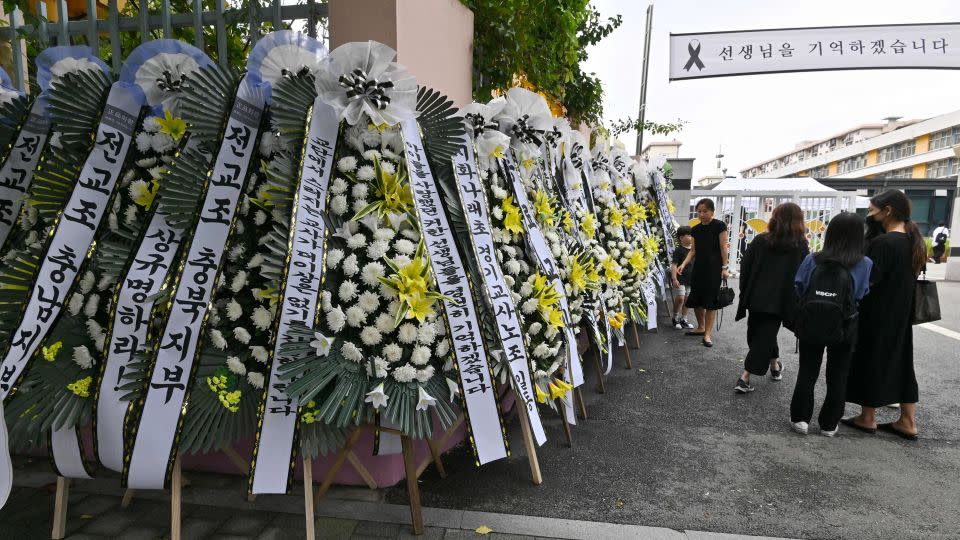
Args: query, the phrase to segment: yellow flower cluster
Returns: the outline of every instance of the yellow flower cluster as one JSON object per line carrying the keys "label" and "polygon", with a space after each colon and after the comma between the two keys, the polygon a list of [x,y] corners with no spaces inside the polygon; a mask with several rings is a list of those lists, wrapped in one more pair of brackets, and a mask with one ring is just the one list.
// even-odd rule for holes
{"label": "yellow flower cluster", "polygon": [[549,394],[548,394],[542,390],[539,384],[535,385],[536,399],[540,403],[546,403],[548,398],[552,400],[564,397],[569,391],[573,389],[572,385],[558,378],[548,383]]}
{"label": "yellow flower cluster", "polygon": [[608,255],[602,262],[602,266],[604,270],[604,278],[611,284],[616,284],[620,282],[622,277],[622,270],[612,256]]}
{"label": "yellow flower cluster", "polygon": [[542,226],[551,227],[554,225],[556,217],[552,198],[547,195],[543,190],[539,189],[535,192],[534,203],[534,209],[536,213],[537,220]]}
{"label": "yellow flower cluster", "polygon": [[317,412],[318,411],[314,410],[316,406],[315,402],[311,400],[306,405],[305,409],[310,409],[301,414],[301,419],[304,423],[309,424],[315,423],[317,420]]}
{"label": "yellow flower cluster", "polygon": [[89,388],[92,382],[92,376],[88,376],[67,385],[66,388],[76,395],[83,398],[89,397],[90,393]]}
{"label": "yellow flower cluster", "polygon": [[596,290],[599,286],[599,282],[601,278],[595,260],[587,253],[581,253],[580,255],[571,258],[569,274],[569,281],[573,288],[573,293],[577,295],[586,290]]}
{"label": "yellow flower cluster", "polygon": [[587,212],[584,216],[581,222],[580,226],[582,231],[587,238],[594,238],[596,234],[596,223],[594,215],[590,212]]}
{"label": "yellow flower cluster", "polygon": [[159,131],[171,137],[177,143],[184,135],[188,126],[185,121],[178,117],[174,117],[170,111],[166,111],[163,119],[158,117],[157,122],[159,126]]}
{"label": "yellow flower cluster", "polygon": [[610,210],[609,215],[609,224],[615,227],[621,227],[624,223],[624,216],[622,211],[617,207],[615,207]]}
{"label": "yellow flower cluster", "polygon": [[239,389],[231,392],[227,391],[228,379],[227,375],[215,375],[207,377],[206,381],[211,391],[217,394],[220,402],[229,412],[238,412],[241,393]]}
{"label": "yellow flower cluster", "polygon": [[424,253],[424,247],[421,243],[413,259],[407,264],[401,267],[389,260],[386,261],[394,273],[388,277],[379,277],[380,282],[396,292],[401,304],[396,317],[397,322],[406,319],[415,318],[422,323],[429,316],[435,313],[433,307],[434,303],[443,296],[429,290],[428,283],[429,264]]}
{"label": "yellow flower cluster", "polygon": [[513,196],[509,196],[501,202],[501,208],[504,213],[503,224],[505,229],[512,234],[521,235],[523,234],[523,228],[519,208],[513,202]]}
{"label": "yellow flower cluster", "polygon": [[621,329],[623,326],[626,319],[626,314],[623,312],[618,312],[608,316],[608,321],[611,326],[616,329]]}
{"label": "yellow flower cluster", "polygon": [[643,274],[648,264],[643,251],[639,249],[632,251],[628,257],[628,263],[635,274]]}
{"label": "yellow flower cluster", "polygon": [[42,354],[44,359],[49,362],[53,362],[56,358],[58,354],[62,347],[62,342],[58,341],[49,347],[42,347]]}
{"label": "yellow flower cluster", "polygon": [[554,328],[559,328],[565,326],[559,306],[560,296],[551,282],[544,276],[539,273],[537,273],[534,279],[533,290],[533,296],[537,301],[537,308],[541,315],[548,325]]}

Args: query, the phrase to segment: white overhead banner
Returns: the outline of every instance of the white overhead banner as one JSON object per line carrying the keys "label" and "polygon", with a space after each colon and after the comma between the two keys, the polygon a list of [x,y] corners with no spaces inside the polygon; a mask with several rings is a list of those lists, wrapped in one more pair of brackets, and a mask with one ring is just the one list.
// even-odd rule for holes
{"label": "white overhead banner", "polygon": [[765,73],[865,69],[960,69],[960,23],[921,24],[822,27],[676,34],[670,34],[670,80],[676,80]]}

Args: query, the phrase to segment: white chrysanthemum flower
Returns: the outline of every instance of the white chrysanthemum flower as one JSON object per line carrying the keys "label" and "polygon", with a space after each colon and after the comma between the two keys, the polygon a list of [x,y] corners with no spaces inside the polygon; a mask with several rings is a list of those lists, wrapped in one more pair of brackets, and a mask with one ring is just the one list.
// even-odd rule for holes
{"label": "white chrysanthemum flower", "polygon": [[500,206],[494,206],[491,212],[494,218],[502,220],[504,217],[504,213]]}
{"label": "white chrysanthemum flower", "polygon": [[389,249],[389,242],[378,240],[371,243],[367,248],[366,255],[372,260],[380,260],[386,255]]}
{"label": "white chrysanthemum flower", "polygon": [[393,175],[396,171],[396,167],[393,163],[389,161],[383,160],[381,163],[382,170],[388,174]]}
{"label": "white chrysanthemum flower", "polygon": [[381,154],[378,150],[374,149],[370,149],[363,152],[362,154],[363,158],[367,160],[372,162],[376,159],[381,159]]}
{"label": "white chrysanthemum flower", "polygon": [[330,202],[330,207],[332,212],[338,215],[342,215],[346,213],[348,208],[348,203],[347,199],[345,195],[340,194],[333,197]]}
{"label": "white chrysanthemum flower", "polygon": [[373,167],[369,165],[362,165],[357,171],[356,175],[358,180],[365,182],[371,182],[375,177],[375,171]]}
{"label": "white chrysanthemum flower", "polygon": [[247,264],[247,269],[254,269],[258,267],[265,261],[265,257],[262,254],[258,253],[253,256]]}
{"label": "white chrysanthemum flower", "polygon": [[547,358],[550,354],[550,349],[545,343],[541,343],[533,350],[533,355],[538,358]]}
{"label": "white chrysanthemum flower", "polygon": [[431,352],[429,348],[424,346],[416,346],[413,350],[411,356],[411,362],[415,365],[419,366],[423,366],[429,363]]}
{"label": "white chrysanthemum flower", "polygon": [[542,324],[539,322],[533,322],[529,327],[528,331],[531,335],[535,335],[539,334],[542,329]]}
{"label": "white chrysanthemum flower", "polygon": [[245,328],[241,327],[237,327],[233,329],[233,335],[240,343],[245,344],[249,343],[251,336],[249,332]]}
{"label": "white chrysanthemum flower", "polygon": [[84,315],[89,318],[94,317],[96,313],[99,303],[100,298],[98,294],[93,294],[88,296],[84,307]]}
{"label": "white chrysanthemum flower", "polygon": [[68,307],[70,314],[74,316],[78,314],[83,307],[84,299],[82,295],[78,293],[76,293],[71,296]]}
{"label": "white chrysanthemum flower", "polygon": [[367,315],[360,307],[356,306],[352,306],[346,310],[346,319],[348,324],[353,327],[359,327],[365,322]]}
{"label": "white chrysanthemum flower", "polygon": [[95,276],[93,272],[87,271],[84,275],[79,284],[80,288],[80,292],[83,294],[88,294],[92,290],[95,283]]}
{"label": "white chrysanthemum flower", "polygon": [[265,379],[263,374],[256,372],[250,371],[252,372],[247,373],[247,380],[250,385],[256,389],[262,389],[265,383]]}
{"label": "white chrysanthemum flower", "polygon": [[417,338],[417,327],[410,323],[403,323],[398,328],[398,337],[400,342],[408,344],[414,343]]}
{"label": "white chrysanthemum flower", "polygon": [[393,239],[396,235],[396,231],[393,229],[388,227],[386,228],[381,228],[376,230],[373,234],[374,239],[378,241],[389,241]]}
{"label": "white chrysanthemum flower", "polygon": [[403,267],[409,264],[412,260],[410,256],[408,255],[399,254],[392,259],[394,263],[400,267]]}
{"label": "white chrysanthemum flower", "polygon": [[282,146],[279,134],[268,131],[262,134],[260,141],[259,149],[262,156],[269,156],[276,152],[281,150]]}
{"label": "white chrysanthemum flower", "polygon": [[129,227],[132,227],[138,220],[138,211],[136,205],[129,205],[124,212],[124,224]]}
{"label": "white chrysanthemum flower", "polygon": [[521,310],[524,314],[529,315],[535,312],[538,306],[538,301],[534,298],[528,298],[521,306]]}
{"label": "white chrysanthemum flower", "polygon": [[325,312],[330,310],[332,307],[332,293],[329,291],[323,291],[321,294],[321,307]]}
{"label": "white chrysanthemum flower", "polygon": [[137,148],[140,152],[146,152],[150,150],[152,141],[152,136],[150,133],[142,132],[137,135],[135,140]]}
{"label": "white chrysanthemum flower", "polygon": [[533,292],[533,286],[528,280],[521,285],[519,293],[524,297],[530,297]]}
{"label": "white chrysanthemum flower", "polygon": [[332,249],[327,253],[326,258],[326,265],[328,269],[333,269],[337,267],[337,266],[344,257],[344,251],[340,249]]}
{"label": "white chrysanthemum flower", "polygon": [[498,199],[502,200],[508,198],[508,192],[504,189],[495,185],[491,187],[492,194]]}
{"label": "white chrysanthemum flower", "polygon": [[242,257],[245,251],[245,247],[242,245],[236,245],[229,251],[228,256],[228,260],[235,261]]}
{"label": "white chrysanthemum flower", "polygon": [[436,351],[437,356],[442,357],[446,356],[450,350],[450,344],[448,340],[444,339],[437,344]]}
{"label": "white chrysanthemum flower", "polygon": [[544,334],[547,339],[552,339],[558,335],[560,331],[556,328],[552,326],[548,326]]}
{"label": "white chrysanthemum flower", "polygon": [[382,336],[380,332],[374,327],[366,327],[361,331],[360,336],[362,343],[367,346],[374,346],[379,344],[382,340]]}
{"label": "white chrysanthemum flower", "polygon": [[361,233],[356,233],[351,236],[347,241],[347,247],[352,250],[357,250],[367,245],[367,239],[365,235]]}
{"label": "white chrysanthemum flower", "polygon": [[86,346],[78,346],[73,349],[72,355],[72,359],[77,365],[83,369],[90,369],[93,365],[93,359],[89,351]]}
{"label": "white chrysanthemum flower", "polygon": [[246,369],[242,361],[238,357],[234,356],[229,356],[226,361],[229,371],[235,374],[242,376],[246,374]]}
{"label": "white chrysanthemum flower", "polygon": [[424,368],[417,371],[416,379],[421,383],[425,383],[429,381],[435,374],[435,370],[434,366],[428,366]]}
{"label": "white chrysanthemum flower", "polygon": [[338,291],[338,295],[340,299],[344,302],[349,302],[356,297],[358,288],[355,282],[351,280],[346,280],[340,284]]}
{"label": "white chrysanthemum flower", "polygon": [[393,317],[386,313],[380,313],[376,318],[374,323],[377,330],[383,334],[389,333],[395,330],[394,317]]}
{"label": "white chrysanthemum flower", "polygon": [[383,352],[384,355],[387,360],[392,363],[400,361],[402,357],[403,350],[400,346],[395,343],[390,343],[384,347]]}
{"label": "white chrysanthemum flower", "polygon": [[419,343],[427,345],[431,344],[436,339],[437,335],[436,326],[429,323],[420,325],[417,339]]}
{"label": "white chrysanthemum flower", "polygon": [[360,362],[363,358],[362,351],[353,343],[349,341],[345,341],[341,348],[341,353],[345,359],[355,362]]}
{"label": "white chrysanthemum flower", "polygon": [[415,379],[418,370],[413,366],[409,364],[405,364],[394,369],[392,375],[397,382],[404,383],[408,383]]}
{"label": "white chrysanthemum flower", "polygon": [[261,306],[259,306],[254,309],[251,319],[256,328],[262,331],[268,330],[272,324],[273,320],[273,316],[269,310]]}
{"label": "white chrysanthemum flower", "polygon": [[411,228],[406,228],[401,231],[402,235],[408,239],[415,242],[419,242],[421,238],[419,232]]}
{"label": "white chrysanthemum flower", "polygon": [[400,239],[394,243],[394,249],[399,253],[406,255],[412,255],[415,251],[417,246],[409,240],[405,239]]}
{"label": "white chrysanthemum flower", "polygon": [[175,144],[171,137],[163,133],[158,133],[151,135],[151,145],[153,150],[158,153],[163,153],[173,149]]}
{"label": "white chrysanthemum flower", "polygon": [[383,378],[387,376],[388,363],[383,357],[378,356],[373,358],[372,367],[369,362],[367,365],[367,372],[368,376],[378,378]]}
{"label": "white chrysanthemum flower", "polygon": [[261,210],[257,210],[254,217],[254,221],[255,225],[259,226],[266,223],[268,217],[266,213]]}
{"label": "white chrysanthemum flower", "polygon": [[351,192],[354,198],[359,199],[366,199],[368,194],[368,188],[367,184],[358,183],[352,187]]}
{"label": "white chrysanthemum flower", "polygon": [[232,298],[227,304],[226,308],[226,312],[227,318],[231,321],[235,321],[239,319],[242,315],[242,306]]}
{"label": "white chrysanthemum flower", "polygon": [[219,330],[214,329],[209,332],[209,337],[212,345],[217,349],[222,351],[226,349],[227,343],[225,339]]}
{"label": "white chrysanthemum flower", "polygon": [[367,313],[372,313],[380,306],[380,297],[377,293],[370,291],[366,291],[359,295],[359,296],[357,305]]}
{"label": "white chrysanthemum flower", "polygon": [[153,116],[148,116],[146,120],[144,121],[143,126],[144,131],[151,133],[155,133],[159,131],[160,125],[157,117]]}
{"label": "white chrysanthemum flower", "polygon": [[353,156],[345,156],[338,161],[337,166],[338,170],[345,173],[354,171],[357,166],[357,159]]}
{"label": "white chrysanthemum flower", "polygon": [[343,271],[345,275],[349,276],[353,276],[359,272],[358,259],[355,254],[350,254],[343,262]]}
{"label": "white chrysanthemum flower", "polygon": [[267,349],[262,346],[257,345],[251,346],[249,348],[251,355],[257,362],[265,364],[269,358],[269,353]]}
{"label": "white chrysanthemum flower", "polygon": [[232,292],[236,293],[240,292],[247,283],[247,273],[241,269],[234,277],[231,282],[230,287]]}
{"label": "white chrysanthemum flower", "polygon": [[504,275],[503,277],[504,281],[508,287],[512,288],[515,284],[515,280],[512,276],[508,275]]}
{"label": "white chrysanthemum flower", "polygon": [[504,265],[504,268],[509,274],[514,275],[519,275],[520,271],[521,271],[520,264],[516,259],[507,261]]}
{"label": "white chrysanthemum flower", "polygon": [[345,193],[349,185],[345,179],[337,177],[333,182],[331,186],[330,190],[332,194],[337,195]]}

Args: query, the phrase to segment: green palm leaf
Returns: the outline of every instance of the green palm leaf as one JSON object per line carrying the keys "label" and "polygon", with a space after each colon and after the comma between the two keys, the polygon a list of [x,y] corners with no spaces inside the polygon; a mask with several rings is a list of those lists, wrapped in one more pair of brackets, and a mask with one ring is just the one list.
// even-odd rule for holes
{"label": "green palm leaf", "polygon": [[68,73],[52,85],[48,92],[48,100],[51,119],[61,134],[61,141],[66,147],[88,148],[93,140],[113,78],[100,70],[83,70]]}
{"label": "green palm leaf", "polygon": [[0,163],[2,163],[5,157],[9,154],[10,146],[15,140],[30,109],[31,101],[29,97],[25,96],[18,96],[4,104],[0,105]]}
{"label": "green palm leaf", "polygon": [[182,91],[181,106],[182,118],[188,123],[191,134],[200,137],[204,142],[213,145],[218,141],[225,126],[233,103],[240,75],[234,70],[224,70],[215,64],[195,70],[191,75],[189,85]]}

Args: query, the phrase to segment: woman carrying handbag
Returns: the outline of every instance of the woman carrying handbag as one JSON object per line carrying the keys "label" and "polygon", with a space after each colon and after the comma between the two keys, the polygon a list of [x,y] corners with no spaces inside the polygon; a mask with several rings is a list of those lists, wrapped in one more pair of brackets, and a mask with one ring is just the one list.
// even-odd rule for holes
{"label": "woman carrying handbag", "polygon": [[714,219],[715,206],[712,200],[705,198],[698,201],[695,207],[700,223],[692,228],[693,244],[686,258],[680,265],[678,270],[681,274],[689,264],[693,263],[693,276],[691,280],[691,291],[687,299],[687,306],[694,309],[698,326],[686,335],[702,336],[702,344],[706,347],[713,347],[712,332],[717,315],[717,310],[721,308],[718,297],[722,280],[729,278],[727,269],[729,242],[727,226],[723,221]]}

